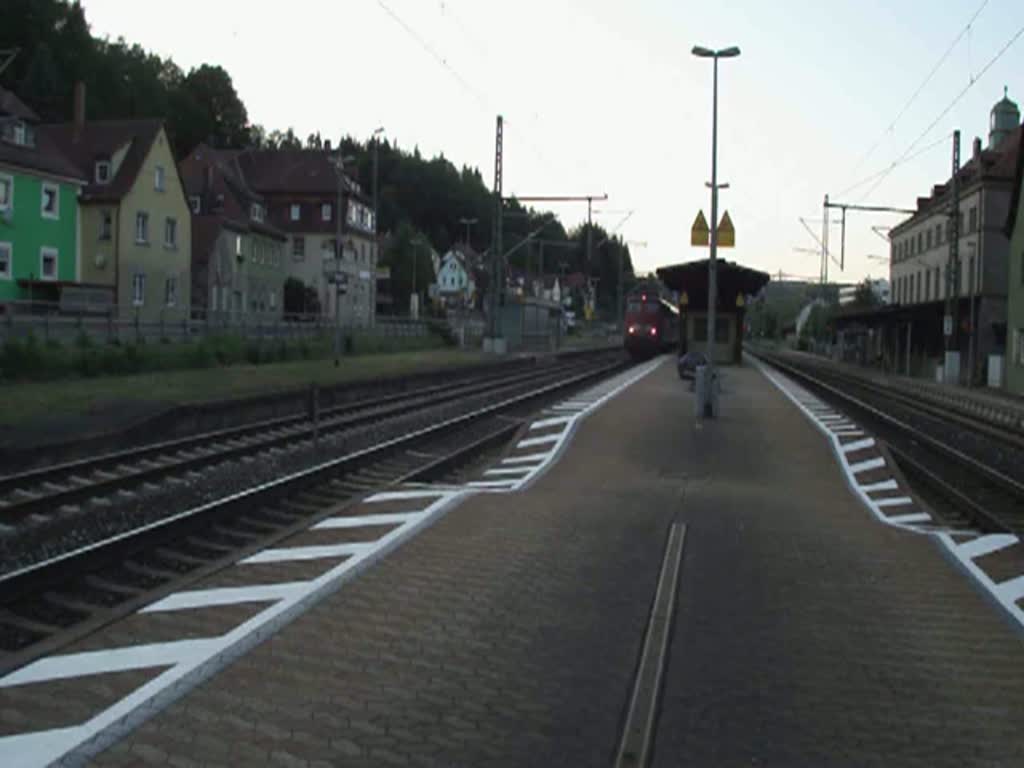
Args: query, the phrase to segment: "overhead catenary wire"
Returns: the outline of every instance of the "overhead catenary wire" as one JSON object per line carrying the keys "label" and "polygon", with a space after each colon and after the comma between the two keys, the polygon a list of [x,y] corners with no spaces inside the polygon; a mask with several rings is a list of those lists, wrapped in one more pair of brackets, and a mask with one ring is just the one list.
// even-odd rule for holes
{"label": "overhead catenary wire", "polygon": [[900,160],[895,161],[885,168],[870,175],[843,190],[838,193],[840,197],[845,195],[852,191],[889,173],[898,167],[914,160],[948,141],[953,136],[952,132],[949,132],[932,143],[928,145],[912,155]]}
{"label": "overhead catenary wire", "polygon": [[917,137],[897,160],[875,183],[861,199],[866,199],[876,190],[898,164],[902,164],[913,150],[960,101],[986,73],[1024,33],[1024,25],[1011,36],[1007,42],[985,65],[976,76],[972,76],[968,83],[940,113]]}
{"label": "overhead catenary wire", "polygon": [[[887,135],[891,134],[898,123],[928,85],[962,39],[967,35],[970,44],[970,29],[974,23],[988,4],[989,0],[984,0],[953,41],[947,48],[925,78],[909,98],[894,118],[872,146],[856,164],[853,171],[855,173],[881,145]],[[853,185],[850,189],[856,188],[859,184]]]}
{"label": "overhead catenary wire", "polygon": [[490,111],[495,111],[489,100],[483,92],[478,90],[449,63],[445,57],[440,54],[418,33],[408,24],[389,6],[382,0],[377,0],[377,5],[383,10],[411,37],[433,58],[453,76],[466,91],[476,99],[479,105]]}

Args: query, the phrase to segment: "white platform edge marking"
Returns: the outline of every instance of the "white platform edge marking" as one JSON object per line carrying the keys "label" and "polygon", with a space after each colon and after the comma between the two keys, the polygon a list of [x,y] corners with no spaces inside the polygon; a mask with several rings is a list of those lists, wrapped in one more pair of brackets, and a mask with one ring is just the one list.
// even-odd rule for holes
{"label": "white platform edge marking", "polygon": [[866,438],[841,445],[841,449],[844,453],[848,453],[873,447],[876,445],[874,438]]}
{"label": "white platform edge marking", "polygon": [[1018,540],[1017,536],[1010,534],[988,534],[958,545],[958,552],[965,557],[973,559],[992,553],[1016,544]]}
{"label": "white platform edge marking", "polygon": [[[415,521],[398,527],[358,553],[333,567],[310,582],[307,590],[277,602],[220,637],[195,641],[208,643],[205,653],[169,661],[171,667],[81,725],[69,728],[18,734],[0,737],[0,765],[44,766],[86,745],[102,740],[104,732],[126,722],[136,711],[183,684],[189,676],[201,675],[204,667],[221,658],[232,658],[232,650],[249,642],[258,642],[276,629],[273,622],[287,620],[290,613],[300,614],[302,604],[325,596],[339,586],[344,577],[411,536],[449,506],[475,492],[469,489],[397,491],[379,493],[364,500],[370,502],[430,498],[434,500]],[[661,365],[666,358],[659,358],[615,386],[572,418],[569,424],[574,426],[592,412]],[[563,444],[573,430],[565,429],[560,441],[526,477],[516,483],[510,490],[519,490],[558,458]],[[4,687],[15,674],[23,673],[34,664],[0,678],[0,687]],[[25,744],[40,747],[37,752],[19,755]],[[58,656],[36,661],[57,661],[63,657]],[[118,653],[118,648],[95,653]]]}
{"label": "white platform edge marking", "polygon": [[300,581],[272,584],[262,584],[240,587],[229,587],[182,591],[173,593],[162,599],[141,609],[139,613],[148,613],[172,611],[256,602],[271,602],[290,597],[308,587],[308,582]]}
{"label": "white platform edge marking", "polygon": [[520,456],[515,456],[504,458],[501,463],[509,464],[532,463],[542,462],[550,457],[550,452],[538,453]]}
{"label": "white platform edge marking", "polygon": [[561,424],[566,424],[572,420],[572,416],[560,416],[556,417],[545,418],[531,423],[529,429],[531,430],[544,428]]}
{"label": "white platform edge marking", "polygon": [[894,497],[890,498],[886,498],[873,501],[878,507],[883,508],[894,506],[902,506],[912,504],[914,500],[910,497]]}
{"label": "white platform edge marking", "polygon": [[560,439],[561,433],[558,434],[546,435],[539,437],[525,439],[518,442],[516,448],[524,448],[556,442]]}
{"label": "white platform edge marking", "polygon": [[484,476],[519,476],[532,470],[527,466],[519,466],[517,467],[495,468],[489,469],[484,472]]}
{"label": "white platform edge marking", "polygon": [[901,523],[905,524],[923,522],[931,520],[931,516],[927,513],[921,512],[911,513],[890,517],[888,521],[895,523]]}
{"label": "white platform edge marking", "polygon": [[298,546],[266,549],[237,562],[240,565],[259,564],[300,561],[351,556],[361,554],[376,547],[376,542],[351,542],[342,544],[324,545]]}
{"label": "white platform edge marking", "polygon": [[[849,471],[855,474],[876,469],[883,468],[886,466],[886,462],[884,458],[878,457],[856,463],[848,466]],[[842,451],[842,447],[840,444],[840,451]]]}
{"label": "white platform edge marking", "polygon": [[412,512],[390,513],[349,516],[339,516],[327,518],[313,525],[309,530],[333,530],[385,525],[399,525],[419,519],[423,513],[419,511]]}
{"label": "white platform edge marking", "polygon": [[[204,639],[155,644],[151,648],[161,656],[145,666],[151,667],[173,665],[83,724],[69,728],[0,737],[0,765],[44,766],[96,739],[108,728],[115,726],[160,695],[173,690],[188,676],[200,672],[202,666],[230,656],[233,648],[248,641],[258,642],[277,629],[272,622],[287,619],[290,612],[301,611],[302,604],[330,594],[347,574],[361,567],[379,553],[388,551],[422,527],[456,501],[471,494],[462,490],[444,494],[425,509],[416,521],[399,527],[377,540],[375,546],[340,563],[307,583],[309,589],[273,604],[222,636]],[[36,677],[41,681],[54,678],[38,676],[44,661],[53,672],[60,672],[63,665],[76,664],[75,676],[86,674],[77,665],[82,653],[43,658],[0,679],[0,687],[13,685],[18,676]],[[110,666],[119,656],[124,663],[124,650],[139,652],[139,647],[125,649],[108,649],[92,652],[91,664]],[[40,747],[39,751],[24,757],[19,763],[15,762],[25,744]],[[53,734],[57,737],[47,742],[42,734]],[[190,648],[180,643],[192,643]]]}
{"label": "white platform edge marking", "polygon": [[[876,502],[866,495],[868,490],[882,490],[881,486],[891,482],[891,487],[898,487],[894,480],[886,481],[868,486],[859,486],[850,472],[844,456],[839,449],[838,438],[813,416],[781,381],[758,360],[750,358],[752,363],[772,384],[798,407],[832,443],[835,454],[846,475],[849,486],[880,523],[912,531],[921,535],[935,536],[960,563],[999,603],[1020,626],[1024,628],[1024,608],[1019,607],[1015,600],[1011,600],[1012,593],[1005,583],[1001,585],[993,581],[973,560],[968,547],[971,542],[961,544],[948,532],[923,530],[890,521],[879,509]],[[1019,541],[1019,537],[1000,533],[1015,540],[1002,546],[1009,546]],[[977,542],[991,537],[983,536]]]}

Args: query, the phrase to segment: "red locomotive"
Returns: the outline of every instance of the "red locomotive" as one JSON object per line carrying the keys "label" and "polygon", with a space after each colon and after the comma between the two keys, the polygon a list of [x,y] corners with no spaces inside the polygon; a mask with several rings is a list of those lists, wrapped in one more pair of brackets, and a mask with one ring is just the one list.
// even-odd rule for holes
{"label": "red locomotive", "polygon": [[625,318],[624,339],[624,347],[635,360],[653,356],[653,355],[678,349],[679,343],[679,310],[673,303],[665,299],[657,288],[648,286],[635,290],[627,297]]}

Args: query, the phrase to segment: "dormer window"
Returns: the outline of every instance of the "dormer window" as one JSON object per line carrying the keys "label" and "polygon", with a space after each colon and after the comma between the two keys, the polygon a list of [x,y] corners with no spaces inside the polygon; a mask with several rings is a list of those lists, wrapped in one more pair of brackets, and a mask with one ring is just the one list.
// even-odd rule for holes
{"label": "dormer window", "polygon": [[264,222],[264,210],[262,205],[258,203],[253,203],[251,206],[251,212],[250,214],[252,219],[258,222]]}
{"label": "dormer window", "polygon": [[97,184],[105,184],[109,183],[111,171],[111,165],[109,161],[103,160],[95,162],[95,172],[94,176]]}
{"label": "dormer window", "polygon": [[189,199],[190,207],[193,214],[200,214],[201,210],[201,201],[199,196],[190,196]]}

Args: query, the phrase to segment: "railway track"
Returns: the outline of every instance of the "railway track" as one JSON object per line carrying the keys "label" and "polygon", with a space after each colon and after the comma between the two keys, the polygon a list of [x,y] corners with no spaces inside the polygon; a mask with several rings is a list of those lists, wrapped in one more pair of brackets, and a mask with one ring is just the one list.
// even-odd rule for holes
{"label": "railway track", "polygon": [[504,445],[522,425],[522,419],[548,400],[627,367],[620,354],[600,356],[557,366],[477,394],[472,407],[457,412],[448,407],[443,418],[424,421],[400,436],[383,436],[362,447],[242,491],[152,521],[0,575],[0,672],[12,669],[83,636],[161,596],[309,526],[310,522],[371,490],[397,482],[457,482],[461,471]]}
{"label": "railway track", "polygon": [[0,531],[10,532],[13,527],[33,516],[45,517],[57,513],[74,514],[81,503],[101,501],[110,495],[129,491],[134,486],[158,481],[168,476],[195,471],[216,462],[258,454],[269,449],[306,439],[316,431],[320,437],[454,400],[492,388],[497,389],[534,378],[546,372],[535,369],[519,372],[494,371],[455,386],[442,384],[378,398],[366,399],[325,409],[316,426],[308,415],[275,418],[237,427],[218,430],[35,469],[0,477]]}
{"label": "railway track", "polygon": [[1012,425],[1004,428],[992,423],[984,423],[920,397],[889,388],[861,377],[847,375],[831,366],[755,352],[757,357],[800,382],[855,417],[881,440],[912,485],[950,527],[973,527],[992,532],[1024,533],[1024,439]]}

